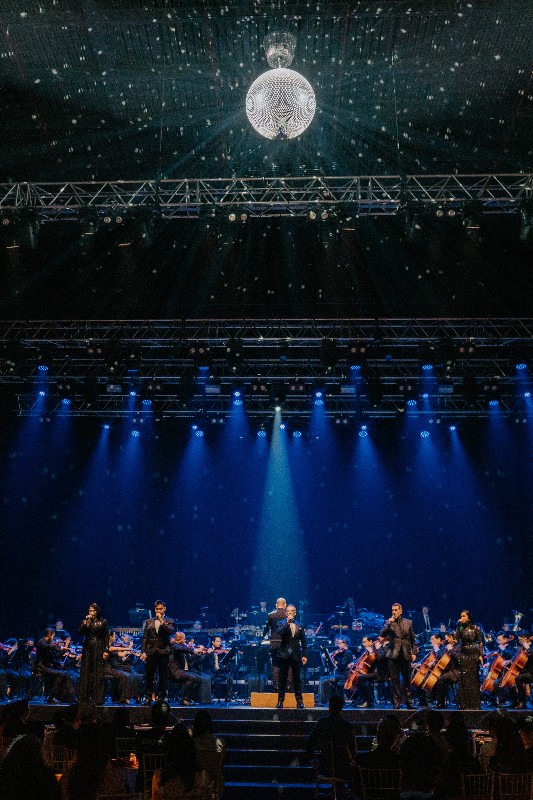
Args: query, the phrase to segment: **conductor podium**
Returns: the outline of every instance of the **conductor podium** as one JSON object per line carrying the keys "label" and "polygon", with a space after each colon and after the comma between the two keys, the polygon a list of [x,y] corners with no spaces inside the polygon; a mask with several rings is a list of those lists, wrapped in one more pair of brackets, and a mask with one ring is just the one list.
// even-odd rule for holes
{"label": "conductor podium", "polygon": [[[250,701],[251,707],[258,708],[275,708],[278,701],[277,693],[273,692],[251,692]],[[313,693],[303,693],[302,697],[305,708],[314,708],[315,704],[315,698]],[[293,693],[287,693],[284,702],[284,708],[296,708],[296,701]]]}

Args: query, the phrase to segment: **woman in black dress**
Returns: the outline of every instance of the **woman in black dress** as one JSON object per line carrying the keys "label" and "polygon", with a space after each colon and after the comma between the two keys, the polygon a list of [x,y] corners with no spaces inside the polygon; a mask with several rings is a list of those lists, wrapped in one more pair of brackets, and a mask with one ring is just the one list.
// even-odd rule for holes
{"label": "woman in black dress", "polygon": [[483,661],[483,638],[480,628],[474,622],[470,611],[464,609],[459,616],[456,638],[460,649],[460,674],[457,698],[457,706],[462,709],[480,709],[480,688],[479,669]]}
{"label": "woman in black dress", "polygon": [[102,705],[105,699],[104,674],[104,653],[108,651],[109,645],[109,629],[107,621],[103,619],[99,606],[95,603],[90,603],[88,614],[83,621],[78,632],[85,637],[83,645],[80,673],[79,698],[81,702],[91,703]]}

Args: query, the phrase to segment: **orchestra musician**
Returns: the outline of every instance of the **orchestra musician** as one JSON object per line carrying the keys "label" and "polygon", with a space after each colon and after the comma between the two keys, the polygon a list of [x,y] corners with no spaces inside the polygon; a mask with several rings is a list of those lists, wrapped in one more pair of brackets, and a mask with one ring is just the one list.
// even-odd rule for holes
{"label": "orchestra musician", "polygon": [[297,708],[304,708],[302,693],[300,666],[307,664],[307,646],[304,628],[296,619],[297,608],[292,604],[286,606],[286,619],[279,619],[277,630],[281,638],[278,654],[279,663],[278,708],[283,708],[289,671],[291,669]]}
{"label": "orchestra musician", "polygon": [[411,664],[416,658],[417,648],[412,621],[403,617],[401,604],[395,602],[392,606],[392,615],[381,632],[380,636],[389,640],[386,656],[388,660],[389,672],[393,704],[394,708],[398,709],[403,699],[407,708],[412,708],[411,677]]}
{"label": "orchestra musician", "polygon": [[97,705],[103,705],[105,698],[104,669],[104,653],[108,651],[109,641],[109,629],[107,621],[103,618],[100,608],[96,603],[90,603],[88,613],[82,622],[78,631],[84,638],[80,669],[79,700],[86,703],[93,703]]}
{"label": "orchestra musician", "polygon": [[279,674],[279,668],[280,666],[278,657],[281,638],[278,629],[278,624],[281,620],[285,620],[287,616],[286,605],[286,600],[281,597],[276,600],[276,609],[268,614],[266,623],[263,632],[263,638],[270,638],[270,648],[272,669],[273,691],[278,692]]}
{"label": "orchestra musician", "polygon": [[216,697],[220,698],[221,687],[225,686],[225,699],[228,703],[232,698],[233,681],[231,675],[230,668],[231,662],[234,657],[236,652],[236,648],[229,648],[224,646],[221,636],[216,635],[212,637],[210,648],[207,651],[205,665],[206,671],[210,676],[211,680],[212,692]]}
{"label": "orchestra musician", "polygon": [[[496,636],[496,650],[490,654],[492,660],[487,664],[490,674],[490,669],[495,660],[499,655],[500,659],[499,662],[502,668],[508,664],[512,659],[514,654],[510,644],[514,639],[514,635],[502,630]],[[499,705],[501,699],[500,694],[505,690],[501,690],[499,685],[501,678],[501,671],[493,681],[493,687],[491,692],[486,692],[492,705]]]}
{"label": "orchestra musician", "polygon": [[201,654],[202,650],[200,647],[196,648],[186,643],[185,633],[181,631],[177,631],[170,641],[171,657],[168,666],[168,672],[173,681],[181,685],[183,689],[183,694],[180,703],[183,706],[194,705],[193,694],[199,691],[202,681],[201,676],[197,673],[192,671],[189,666],[188,655],[192,653]]}
{"label": "orchestra musician", "polygon": [[106,666],[106,677],[112,677],[114,686],[113,695],[113,701],[118,703],[129,704],[131,698],[136,698],[140,697],[142,681],[140,675],[132,670],[132,664],[135,657],[133,650],[133,643],[130,637],[118,638],[114,632],[110,634],[109,657]]}
{"label": "orchestra musician", "polygon": [[529,631],[521,631],[518,635],[518,641],[520,646],[520,650],[524,652],[527,656],[527,660],[517,677],[515,682],[517,693],[517,703],[516,707],[520,709],[525,709],[527,701],[527,686],[533,685],[533,657],[532,636]]}
{"label": "orchestra musician", "polygon": [[59,702],[70,703],[75,701],[74,685],[67,672],[60,668],[60,655],[58,647],[54,644],[55,630],[48,626],[44,632],[44,636],[39,640],[36,647],[35,674],[43,677],[44,683],[46,702],[51,703]]}
{"label": "orchestra musician", "polygon": [[480,709],[480,690],[479,669],[483,661],[484,644],[481,630],[474,622],[471,612],[465,609],[460,613],[456,635],[460,656],[460,670],[459,687],[457,697],[457,704],[460,709]]}
{"label": "orchestra musician", "polygon": [[446,702],[446,694],[448,686],[457,684],[460,677],[460,653],[455,636],[454,631],[448,631],[445,635],[445,643],[440,652],[442,656],[446,651],[450,656],[450,660],[437,679],[433,692],[436,702],[436,707],[440,709],[445,708]]}
{"label": "orchestra musician", "polygon": [[370,635],[362,636],[362,646],[365,652],[375,657],[368,672],[359,676],[357,682],[359,708],[369,708],[374,706],[374,694],[373,687],[376,682],[382,682],[388,679],[389,675],[389,671],[386,656],[386,651],[383,646],[380,638]]}
{"label": "orchestra musician", "polygon": [[156,700],[167,700],[167,676],[171,652],[170,643],[170,638],[174,632],[174,620],[165,616],[166,604],[161,600],[156,600],[154,604],[155,617],[150,618],[144,622],[140,659],[145,663],[146,692],[145,705],[149,705],[153,698],[156,671],[158,676]]}
{"label": "orchestra musician", "polygon": [[336,695],[344,697],[344,684],[350,672],[349,666],[353,659],[353,655],[349,647],[349,639],[345,636],[338,636],[335,640],[335,644],[336,650],[332,653],[328,653],[329,659],[334,667],[334,671],[332,675],[327,675],[320,678],[319,693],[319,702],[322,706],[328,704],[331,696]]}

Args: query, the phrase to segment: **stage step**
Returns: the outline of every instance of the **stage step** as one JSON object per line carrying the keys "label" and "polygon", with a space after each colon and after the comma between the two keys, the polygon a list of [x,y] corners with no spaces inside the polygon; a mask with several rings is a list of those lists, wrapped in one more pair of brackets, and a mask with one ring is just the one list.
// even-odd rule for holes
{"label": "stage step", "polygon": [[284,784],[272,783],[268,785],[260,783],[231,783],[225,783],[225,788],[223,796],[224,800],[263,800],[275,800],[275,798],[283,797],[287,800],[310,800],[314,795],[315,787],[315,783],[296,783]]}

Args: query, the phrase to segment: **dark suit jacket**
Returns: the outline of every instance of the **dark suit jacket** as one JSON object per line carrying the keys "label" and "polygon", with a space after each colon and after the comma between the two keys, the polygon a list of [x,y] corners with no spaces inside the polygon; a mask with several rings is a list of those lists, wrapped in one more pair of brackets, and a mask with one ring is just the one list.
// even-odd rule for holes
{"label": "dark suit jacket", "polygon": [[389,643],[386,653],[387,658],[396,659],[401,652],[406,660],[410,661],[413,654],[417,652],[416,641],[412,621],[402,617],[391,623],[387,623],[381,632],[381,637],[388,637]]}
{"label": "dark suit jacket", "polygon": [[285,609],[276,609],[268,614],[262,637],[265,637],[269,634],[271,648],[278,648],[280,644],[281,640],[280,634],[278,632],[278,624],[281,620],[285,620],[287,615]]}
{"label": "dark suit jacket", "polygon": [[169,655],[171,651],[169,639],[174,634],[174,620],[165,617],[164,618],[159,628],[159,632],[156,632],[155,624],[156,620],[153,618],[146,620],[144,624],[141,652],[148,656],[155,655]]}
{"label": "dark suit jacket", "polygon": [[302,657],[307,657],[307,646],[304,628],[302,625],[294,620],[296,627],[295,635],[293,637],[290,625],[287,620],[279,620],[277,630],[281,638],[278,654],[279,659],[293,659],[300,662]]}

